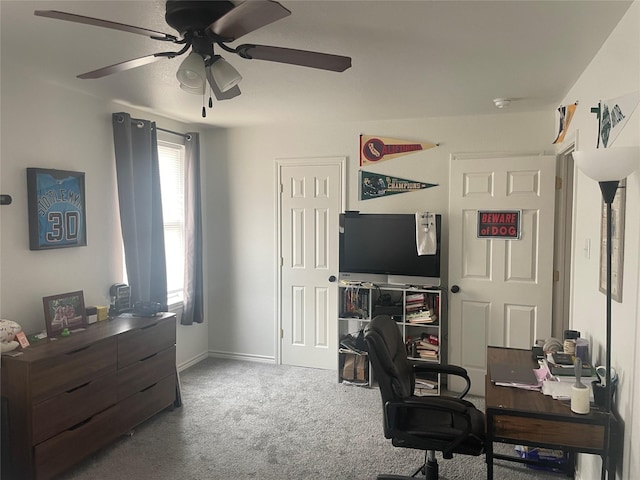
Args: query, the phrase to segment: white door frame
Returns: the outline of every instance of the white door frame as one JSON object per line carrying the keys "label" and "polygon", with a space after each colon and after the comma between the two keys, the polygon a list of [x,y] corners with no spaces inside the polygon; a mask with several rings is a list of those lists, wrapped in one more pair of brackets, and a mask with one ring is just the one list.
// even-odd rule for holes
{"label": "white door frame", "polygon": [[[333,157],[320,157],[278,158],[275,162],[275,173],[276,181],[274,190],[276,202],[276,239],[275,243],[276,249],[274,261],[276,274],[275,297],[275,340],[276,364],[282,365],[282,307],[281,303],[282,297],[282,239],[281,230],[282,220],[281,216],[282,198],[281,194],[282,174],[282,167],[287,166],[303,166],[338,165],[340,168],[340,197],[341,213],[345,211],[346,205],[346,156],[337,156]],[[336,323],[338,312],[336,312]],[[335,276],[338,277],[337,270]]]}
{"label": "white door frame", "polygon": [[557,176],[562,185],[556,191],[556,204],[554,238],[554,266],[553,309],[552,336],[562,340],[564,330],[569,329],[571,316],[570,309],[571,299],[573,244],[574,221],[573,217],[574,191],[574,164],[571,152],[576,151],[576,139],[569,139],[567,145],[557,153]]}

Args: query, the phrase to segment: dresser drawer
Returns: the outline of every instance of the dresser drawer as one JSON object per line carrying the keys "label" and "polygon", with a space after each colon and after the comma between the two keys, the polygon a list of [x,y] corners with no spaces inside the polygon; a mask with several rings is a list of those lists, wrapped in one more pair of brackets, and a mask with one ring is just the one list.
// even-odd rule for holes
{"label": "dresser drawer", "polygon": [[51,357],[34,363],[31,368],[31,393],[33,403],[37,403],[84,384],[87,382],[116,370],[117,341],[115,337],[97,342],[82,348]]}
{"label": "dresser drawer", "polygon": [[174,373],[155,384],[143,390],[138,392],[122,401],[118,404],[120,408],[120,430],[124,432],[129,431],[163,409],[172,405],[176,397],[176,377]]}
{"label": "dresser drawer", "polygon": [[118,371],[118,399],[121,400],[142,390],[156,383],[169,375],[173,374],[176,369],[175,361],[176,349],[175,345],[167,349],[140,360]]}
{"label": "dresser drawer", "polygon": [[34,460],[36,475],[39,480],[53,478],[82,459],[113,441],[119,434],[118,427],[119,407],[116,405],[40,444],[35,447]]}
{"label": "dresser drawer", "polygon": [[113,372],[65,392],[40,403],[34,405],[32,414],[33,436],[33,443],[38,444],[44,441],[117,403],[117,374]]}
{"label": "dresser drawer", "polygon": [[143,327],[131,330],[119,336],[118,341],[118,368],[120,369],[168,348],[176,344],[176,339],[175,316],[156,321]]}

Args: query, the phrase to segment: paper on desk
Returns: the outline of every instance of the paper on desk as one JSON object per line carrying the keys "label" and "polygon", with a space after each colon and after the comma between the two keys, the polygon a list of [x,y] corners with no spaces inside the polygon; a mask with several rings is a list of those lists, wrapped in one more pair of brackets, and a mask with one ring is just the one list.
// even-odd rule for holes
{"label": "paper on desk", "polygon": [[[555,399],[560,399],[562,400],[571,398],[571,387],[575,382],[575,377],[572,381],[561,381],[554,379],[548,379],[543,382],[542,387],[542,393],[551,396]],[[591,384],[586,384],[590,392],[590,401],[594,402],[593,392]]]}

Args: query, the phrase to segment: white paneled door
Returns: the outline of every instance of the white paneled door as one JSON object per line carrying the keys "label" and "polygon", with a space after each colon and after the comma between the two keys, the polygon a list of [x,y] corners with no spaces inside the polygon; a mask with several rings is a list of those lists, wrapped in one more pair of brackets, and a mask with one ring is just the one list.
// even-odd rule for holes
{"label": "white paneled door", "polygon": [[280,186],[279,218],[280,230],[280,324],[280,357],[283,364],[329,369],[337,369],[337,293],[335,279],[338,275],[338,241],[339,215],[343,209],[344,158],[324,158],[278,162],[278,175]]}
{"label": "white paneled door", "polygon": [[[449,362],[467,368],[472,382],[472,393],[483,395],[486,370],[486,349],[488,345],[530,349],[536,339],[545,339],[551,336],[552,314],[553,258],[555,183],[555,156],[478,157],[453,155],[450,164],[449,273],[450,304],[449,325]],[[521,210],[521,235],[520,239],[478,238],[478,210]],[[459,390],[461,386],[457,380],[450,376],[450,389]]]}

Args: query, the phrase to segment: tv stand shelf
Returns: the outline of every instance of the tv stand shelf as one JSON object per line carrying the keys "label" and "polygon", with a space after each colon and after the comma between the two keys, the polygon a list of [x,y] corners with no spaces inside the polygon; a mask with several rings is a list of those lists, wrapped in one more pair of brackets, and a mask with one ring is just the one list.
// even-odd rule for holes
{"label": "tv stand shelf", "polygon": [[[388,315],[395,320],[405,341],[408,357],[415,361],[424,362],[443,363],[444,349],[442,295],[443,291],[437,287],[419,287],[390,284],[376,284],[365,282],[342,283],[339,287],[338,333],[339,337],[339,382],[345,382],[368,386],[373,385],[374,380],[365,351],[358,355],[359,347],[362,347],[362,332],[370,320],[379,315]],[[441,386],[440,376],[435,374],[418,382],[417,394],[439,394]]]}

